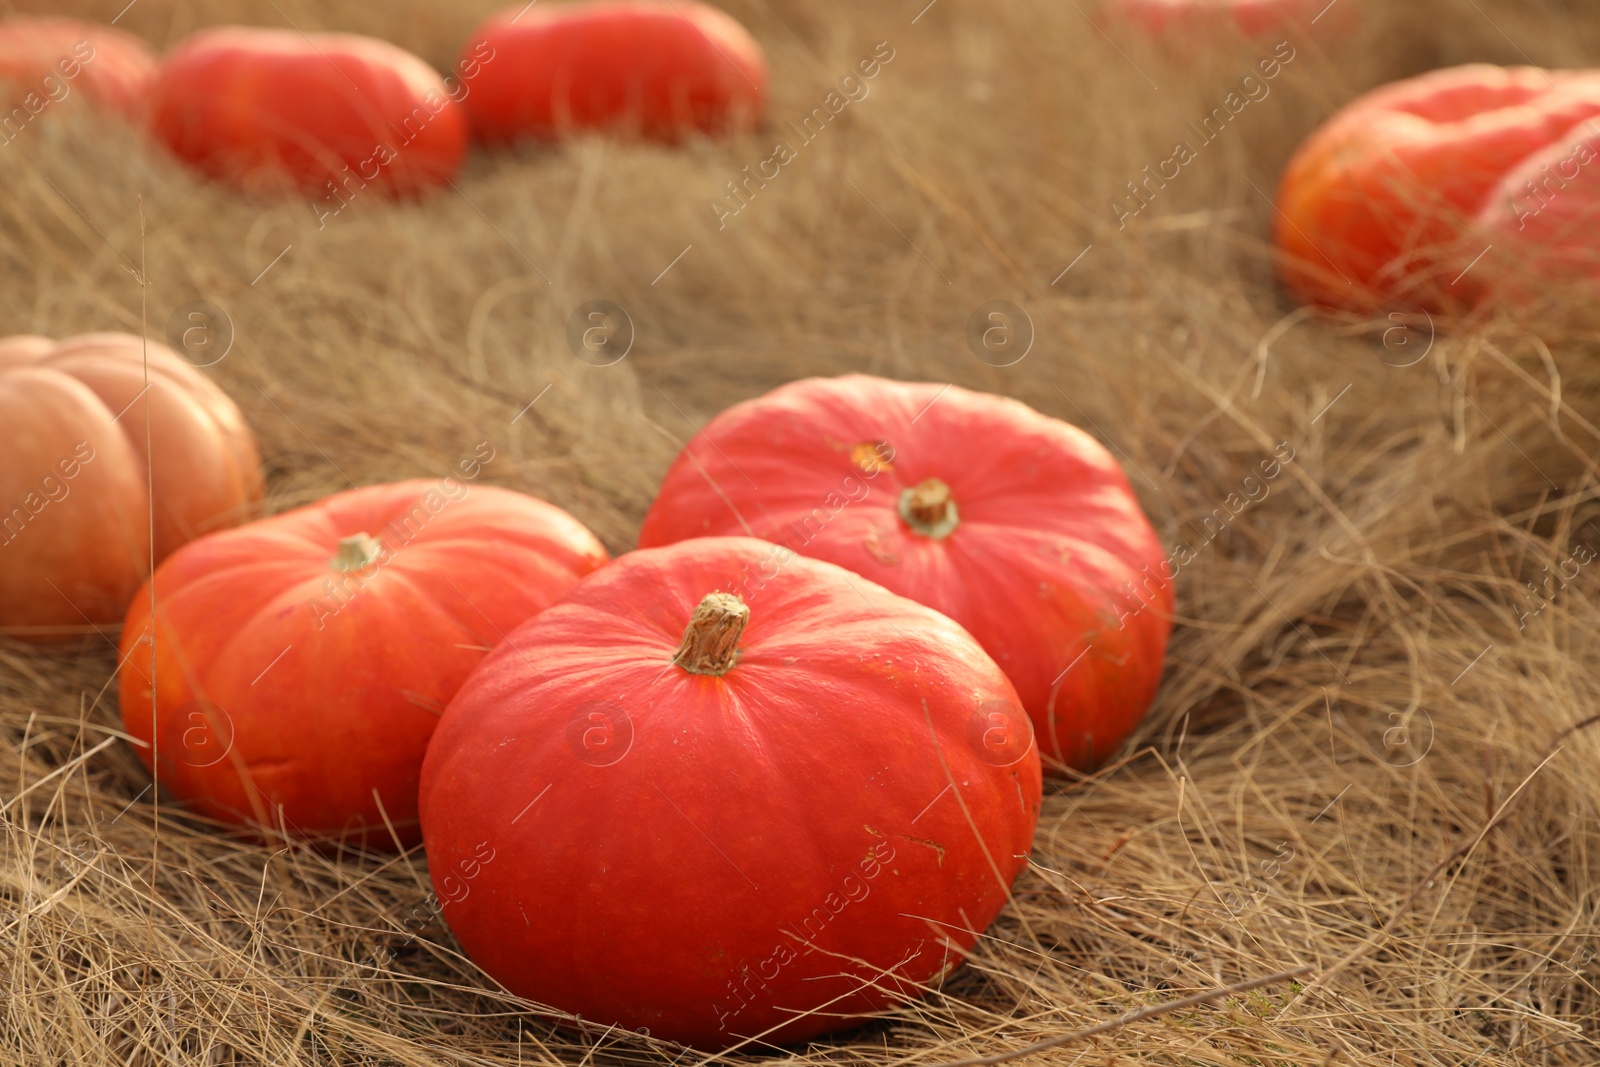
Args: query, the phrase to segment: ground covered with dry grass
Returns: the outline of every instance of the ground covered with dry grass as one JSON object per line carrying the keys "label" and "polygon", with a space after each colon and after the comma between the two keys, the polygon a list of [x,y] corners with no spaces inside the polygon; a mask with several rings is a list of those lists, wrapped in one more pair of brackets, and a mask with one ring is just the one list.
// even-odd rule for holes
{"label": "ground covered with dry grass", "polygon": [[[1293,145],[1337,105],[1380,82],[1468,59],[1587,66],[1600,57],[1600,15],[1571,0],[1425,0],[1367,5],[1365,25],[1343,40],[1302,32],[1281,75],[1122,229],[1111,200],[1216,105],[1276,42],[1188,42],[1177,55],[1094,29],[1081,2],[729,0],[770,52],[774,89],[769,128],[742,141],[672,150],[595,141],[473,161],[454,188],[405,206],[363,196],[321,221],[304,200],[248,197],[200,184],[130,134],[61,108],[0,149],[0,333],[144,329],[161,338],[173,309],[202,298],[224,309],[236,330],[232,351],[207,372],[239,402],[264,445],[273,512],[371,481],[444,474],[485,440],[496,450],[483,480],[535,493],[573,511],[617,553],[629,549],[656,482],[680,446],[722,407],[796,377],[856,370],[1003,392],[1088,429],[1117,453],[1165,541],[1197,548],[1179,576],[1178,619],[1163,689],[1140,737],[1094,777],[1049,785],[1032,865],[968,966],[922,1002],[810,1048],[703,1054],[597,1028],[581,1030],[498,991],[458,953],[428,893],[424,856],[326,856],[233,842],[158,798],[117,728],[114,632],[48,651],[0,641],[0,1061],[21,1064],[693,1064],[754,1058],[924,1065],[1005,1052],[1195,992],[1311,964],[1310,975],[1140,1021],[1033,1057],[1059,1064],[1591,1064],[1600,1061],[1600,903],[1599,648],[1598,567],[1570,562],[1600,550],[1596,480],[1600,345],[1576,304],[1450,323],[1326,320],[1297,315],[1272,282],[1270,193]],[[138,0],[121,22],[162,47],[198,26],[227,20],[378,33],[446,67],[486,1]],[[879,42],[894,52],[869,89],[733,215],[711,205]],[[567,347],[567,316],[596,298],[625,307],[636,334],[626,359],[597,367]],[[1019,363],[993,367],[967,345],[968,316],[992,299],[1026,310],[1033,344]],[[1293,461],[1209,541],[1204,525],[1262,462],[1287,449]],[[125,0],[18,3],[110,19]]]}

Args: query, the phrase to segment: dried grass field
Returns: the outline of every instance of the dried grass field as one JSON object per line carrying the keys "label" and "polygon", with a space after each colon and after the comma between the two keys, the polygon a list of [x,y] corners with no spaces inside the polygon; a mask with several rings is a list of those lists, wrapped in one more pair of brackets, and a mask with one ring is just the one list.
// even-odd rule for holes
{"label": "dried grass field", "polygon": [[[266,455],[270,513],[372,482],[443,475],[488,443],[482,481],[535,493],[573,512],[617,554],[630,549],[657,481],[681,446],[723,407],[798,377],[858,371],[1004,393],[1089,430],[1117,455],[1166,544],[1190,546],[1162,692],[1136,740],[1093,777],[1049,781],[1032,864],[968,965],[921,1001],[824,1043],[708,1054],[560,1018],[501,992],[458,952],[429,893],[424,858],[271,850],[227,838],[159,796],[117,728],[115,632],[93,630],[50,650],[0,640],[0,1061],[9,1064],[708,1064],[751,1060],[926,1065],[1004,1053],[1192,994],[1310,964],[1310,975],[1135,1020],[1020,1061],[1068,1065],[1571,1065],[1600,1063],[1600,728],[1598,481],[1600,342],[1577,305],[1449,322],[1327,320],[1300,313],[1276,289],[1269,235],[1276,178],[1297,141],[1344,101],[1381,82],[1468,60],[1584,67],[1600,61],[1600,10],[1569,0],[1370,1],[1355,29],[1296,32],[1278,76],[1123,227],[1112,202],[1277,47],[1277,41],[1184,41],[1181,53],[1095,29],[1087,5],[1036,0],[726,0],[767,49],[774,73],[767,129],[746,138],[670,149],[599,140],[473,159],[453,187],[411,204],[358,195],[335,214],[292,197],[238,194],[194,179],[130,131],[63,104],[0,147],[0,334],[127,330],[162,339],[177,308],[205,299],[232,322],[232,350],[206,372],[242,406]],[[377,34],[448,69],[468,31],[498,0],[138,0],[118,22],[162,48],[203,25],[231,21]],[[632,348],[617,362],[579,359],[567,339],[574,308],[611,300],[632,320]],[[865,93],[802,145],[789,130],[883,41],[892,55]],[[1012,363],[969,343],[969,319],[990,300],[1020,306],[1032,347]],[[732,201],[725,185],[773,154],[777,139],[795,147],[778,177]],[[25,0],[4,6],[111,20],[127,0]],[[1244,480],[1276,456],[1282,473],[1247,495]]]}

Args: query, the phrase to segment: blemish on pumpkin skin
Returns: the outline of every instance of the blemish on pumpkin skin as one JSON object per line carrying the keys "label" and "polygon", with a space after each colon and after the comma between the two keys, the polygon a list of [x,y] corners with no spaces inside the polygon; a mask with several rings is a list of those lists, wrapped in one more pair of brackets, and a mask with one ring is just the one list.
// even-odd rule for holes
{"label": "blemish on pumpkin skin", "polygon": [[871,441],[854,444],[850,449],[851,463],[862,473],[872,477],[883,471],[892,469],[892,460],[884,457],[885,450],[891,457],[895,451],[886,441]]}
{"label": "blemish on pumpkin skin", "polygon": [[932,840],[913,837],[905,835],[896,835],[904,840],[931,848],[936,852],[937,864],[942,869],[942,861],[946,850],[944,846]]}
{"label": "blemish on pumpkin skin", "polygon": [[252,776],[260,774],[270,774],[291,766],[296,762],[292,759],[287,757],[281,758],[268,758],[245,763],[245,768]]}
{"label": "blemish on pumpkin skin", "polygon": [[885,565],[897,565],[901,560],[899,554],[885,547],[879,537],[878,527],[874,524],[869,526],[867,534],[863,541],[863,546],[869,555],[879,562]]}

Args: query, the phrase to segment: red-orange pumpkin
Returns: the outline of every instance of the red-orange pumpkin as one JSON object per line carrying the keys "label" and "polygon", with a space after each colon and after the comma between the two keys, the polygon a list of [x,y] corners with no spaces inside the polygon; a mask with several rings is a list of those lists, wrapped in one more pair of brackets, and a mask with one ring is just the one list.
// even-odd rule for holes
{"label": "red-orange pumpkin", "polygon": [[[1486,212],[1514,221],[1514,204],[1500,184],[1524,161],[1536,155],[1541,163],[1574,150],[1600,115],[1600,73],[1474,64],[1437,71],[1382,87],[1354,101],[1307,138],[1290,161],[1279,187],[1275,225],[1285,284],[1298,299],[1309,304],[1367,312],[1390,306],[1448,309],[1473,302],[1478,258],[1495,240],[1496,227],[1480,238],[1465,225]],[[1502,243],[1497,258],[1516,253]]]}
{"label": "red-orange pumpkin", "polygon": [[473,672],[441,720],[423,768],[421,811],[430,872],[446,921],[472,959],[513,992],[584,1017],[711,1049],[747,1036],[784,1043],[848,1026],[860,1015],[912,997],[957,966],[1005,903],[1012,880],[1026,864],[1041,797],[1040,765],[1024,711],[998,665],[952,620],[836,567],[749,538],[708,538],[622,556],[513,634]]}
{"label": "red-orange pumpkin", "polygon": [[691,132],[724,133],[752,128],[760,117],[767,89],[767,68],[761,49],[744,27],[724,12],[694,0],[587,0],[575,3],[512,5],[483,24],[469,41],[460,66],[477,68],[464,97],[476,137],[491,143],[550,137],[582,130],[611,130],[671,141]]}
{"label": "red-orange pumpkin", "polygon": [[[33,335],[0,339],[0,614],[0,633],[38,640],[81,633],[91,625],[116,624],[151,567],[153,523],[155,563],[198,535],[245,520],[263,492],[257,447],[237,407],[205,376],[162,344],[121,333],[98,333],[57,341]],[[149,478],[155,485],[153,512]]]}
{"label": "red-orange pumpkin", "polygon": [[[1600,248],[1593,239],[1600,221],[1600,119],[1590,119],[1509,170],[1486,197],[1472,223],[1486,253],[1463,278],[1462,286],[1478,300],[1496,297],[1518,304],[1530,304],[1553,295],[1590,307],[1600,275]],[[1563,288],[1572,282],[1583,286],[1577,295]]]}
{"label": "red-orange pumpkin", "polygon": [[689,443],[669,472],[639,535],[643,548],[692,537],[747,532],[845,567],[939,610],[965,626],[1006,671],[1033,719],[1044,756],[1076,768],[1091,768],[1112,752],[1141,720],[1158,685],[1174,597],[1160,542],[1112,457],[1086,433],[1011,400],[944,385],[903,383],[857,375],[795,382],[723,412]]}
{"label": "red-orange pumpkin", "polygon": [[391,847],[385,814],[405,846],[417,841],[416,782],[428,738],[460,683],[491,647],[608,558],[596,538],[566,512],[533,497],[468,482],[494,454],[481,448],[461,465],[463,477],[365,487],[195,542],[174,555],[153,578],[156,626],[152,626],[149,587],[135,598],[123,631],[120,694],[123,722],[158,781],[195,810],[214,819],[308,837],[338,837],[375,847]]}
{"label": "red-orange pumpkin", "polygon": [[12,85],[3,137],[8,141],[19,134],[26,119],[71,98],[77,91],[100,105],[131,118],[138,115],[157,70],[156,56],[141,39],[112,27],[65,18],[19,17],[0,22],[0,80]]}
{"label": "red-orange pumpkin", "polygon": [[323,196],[323,211],[336,211],[369,186],[390,194],[413,194],[446,181],[456,173],[466,152],[467,122],[453,90],[421,59],[385,41],[348,34],[313,34],[246,27],[219,27],[198,32],[169,54],[151,91],[149,120],[153,134],[185,162],[210,177],[246,185],[285,180]]}

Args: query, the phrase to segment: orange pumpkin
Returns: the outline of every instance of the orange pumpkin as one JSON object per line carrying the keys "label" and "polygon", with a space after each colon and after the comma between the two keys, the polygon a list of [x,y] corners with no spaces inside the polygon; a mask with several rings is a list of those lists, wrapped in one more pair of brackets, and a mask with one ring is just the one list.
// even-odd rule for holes
{"label": "orange pumpkin", "polygon": [[[1446,310],[1472,302],[1467,271],[1496,238],[1491,230],[1480,242],[1467,223],[1482,210],[1496,211],[1520,225],[1522,215],[1510,201],[1532,177],[1543,179],[1542,163],[1568,155],[1600,114],[1600,73],[1472,64],[1433,72],[1382,87],[1352,102],[1307,138],[1288,164],[1278,192],[1275,236],[1285,287],[1304,304],[1368,313],[1394,305]],[[1534,176],[1517,171],[1519,163],[1537,156]],[[1547,190],[1529,187],[1527,202],[1537,206]],[[1508,174],[1515,183],[1510,190],[1495,191]]]}
{"label": "orange pumpkin", "polygon": [[551,138],[588,130],[626,131],[673,143],[693,133],[746,132],[758,123],[767,93],[767,65],[760,45],[740,23],[721,10],[693,0],[586,0],[582,2],[532,5],[519,2],[491,17],[472,35],[459,65],[467,88],[464,99],[476,136],[487,144]]}
{"label": "orange pumpkin", "polygon": [[301,508],[201,539],[175,554],[154,576],[155,623],[147,589],[133,599],[123,630],[119,699],[126,731],[143,744],[137,754],[165,789],[204,815],[243,826],[277,828],[308,838],[334,836],[381,848],[417,840],[417,787],[424,752],[445,705],[489,649],[607,560],[605,549],[575,518],[551,504],[507,489],[467,484],[494,452],[460,463],[465,479],[417,480],[348,490]]}
{"label": "orange pumpkin", "polygon": [[77,90],[97,104],[129,118],[137,117],[159,66],[153,51],[139,38],[112,27],[72,19],[45,17],[17,17],[0,22],[0,80],[13,86],[6,103],[11,110],[0,125],[0,139],[8,142],[18,136],[27,119],[39,114],[54,103],[65,103]]}
{"label": "orange pumpkin", "polygon": [[[424,762],[419,797],[430,870],[444,917],[471,959],[511,991],[604,1025],[645,1026],[656,1037],[714,1050],[755,1034],[767,1048],[858,1024],[859,1016],[912,1000],[960,964],[1008,899],[1008,887],[1024,867],[1039,813],[1042,770],[1025,712],[1000,668],[955,621],[826,562],[794,557],[779,546],[745,537],[712,537],[630,553],[577,584],[563,601],[510,634],[467,679],[444,713]],[[779,569],[757,587],[748,576],[771,565]]]}
{"label": "orange pumpkin", "polygon": [[[1087,433],[1013,400],[937,383],[906,383],[860,375],[795,381],[719,413],[686,447],[667,474],[640,531],[640,548],[653,548],[694,537],[750,534],[839,565],[947,615],[966,628],[1005,671],[1030,715],[1046,763],[1087,771],[1107,759],[1141,722],[1159,686],[1174,604],[1174,567],[1115,459]],[[769,578],[765,566],[748,577],[755,585]]]}
{"label": "orange pumpkin", "polygon": [[271,186],[280,178],[319,196],[319,220],[371,185],[388,195],[415,195],[448,181],[459,169],[467,147],[466,116],[445,81],[422,59],[388,42],[352,34],[312,34],[238,26],[203,29],[177,46],[167,57],[149,93],[148,120],[152,134],[179,159],[208,177],[247,187]]}
{"label": "orange pumpkin", "polygon": [[1531,305],[1552,297],[1572,299],[1585,306],[1600,282],[1600,251],[1592,237],[1600,220],[1600,149],[1600,123],[1589,119],[1510,169],[1485,199],[1472,223],[1484,249],[1492,249],[1464,279],[1464,286],[1478,301],[1496,297],[1512,305]]}
{"label": "orange pumpkin", "polygon": [[57,341],[35,335],[0,339],[0,443],[6,458],[0,465],[0,633],[41,641],[82,632],[88,625],[116,624],[151,566],[199,534],[238,523],[264,494],[257,448],[239,410],[221,389],[165,346],[123,333],[96,333]]}

